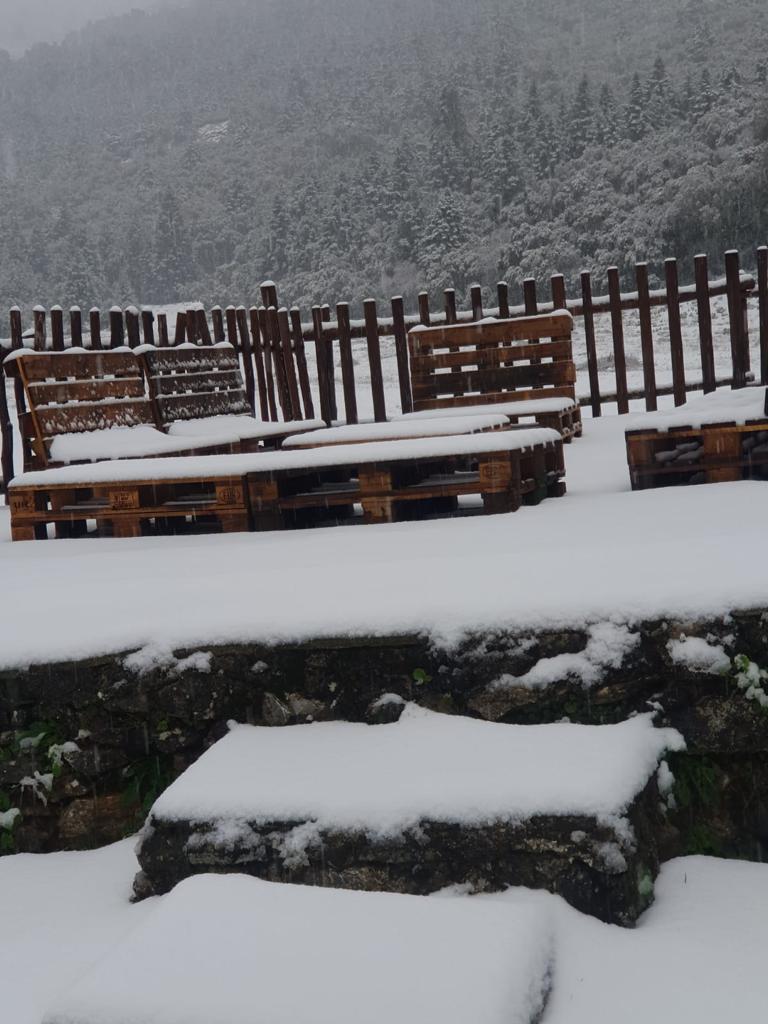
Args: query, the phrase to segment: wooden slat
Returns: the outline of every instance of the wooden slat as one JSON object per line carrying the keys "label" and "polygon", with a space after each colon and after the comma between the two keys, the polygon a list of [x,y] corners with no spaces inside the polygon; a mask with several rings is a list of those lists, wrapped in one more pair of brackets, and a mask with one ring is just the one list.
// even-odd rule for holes
{"label": "wooden slat", "polygon": [[512,393],[508,391],[500,392],[490,392],[483,394],[473,394],[421,399],[418,403],[418,411],[469,406],[480,406],[504,402],[538,400],[544,398],[559,398],[573,400],[573,386],[550,387],[543,394],[541,389],[519,390]]}
{"label": "wooden slat", "polygon": [[347,423],[354,424],[358,423],[358,417],[355,386],[354,364],[350,328],[350,312],[348,303],[339,303],[336,308],[337,314],[338,331],[345,411],[345,416]]}
{"label": "wooden slat", "polygon": [[702,372],[703,389],[705,393],[714,391],[716,387],[716,376],[713,343],[709,277],[708,272],[708,259],[706,255],[701,254],[696,256],[694,260],[697,304],[698,326]]}
{"label": "wooden slat", "polygon": [[71,345],[78,348],[83,347],[82,320],[82,314],[79,307],[71,307],[70,312],[70,333]]}
{"label": "wooden slat", "polygon": [[684,358],[679,297],[679,285],[677,263],[676,259],[666,259],[665,264],[665,276],[667,292],[667,307],[671,354],[674,400],[676,406],[684,405],[686,397]]}
{"label": "wooden slat", "polygon": [[519,344],[509,347],[501,347],[498,342],[492,345],[487,343],[471,347],[461,348],[456,351],[441,350],[435,353],[414,353],[413,361],[415,369],[428,371],[448,368],[474,366],[485,368],[508,366],[516,363],[530,361],[538,357],[544,368],[549,364],[543,360],[572,361],[572,343],[569,339],[560,341],[545,341],[534,344]]}
{"label": "wooden slat", "polygon": [[7,485],[13,479],[15,474],[13,444],[13,431],[5,383],[5,378],[1,365],[0,368],[0,471],[2,475],[3,492],[7,494]]}
{"label": "wooden slat", "polygon": [[580,276],[582,295],[582,303],[587,354],[587,361],[590,392],[590,404],[593,417],[598,418],[601,414],[601,402],[594,322],[591,276],[589,272],[582,272]]}
{"label": "wooden slat", "polygon": [[612,267],[607,270],[608,283],[611,300],[611,320],[615,376],[616,380],[617,405],[619,414],[624,414],[629,411],[623,324],[619,275],[617,267]]}
{"label": "wooden slat", "polygon": [[167,374],[151,378],[153,387],[158,395],[207,393],[217,391],[236,391],[240,394],[244,391],[242,378],[239,369],[219,371],[209,370],[200,372]]}
{"label": "wooden slat", "polygon": [[123,377],[111,379],[98,379],[60,382],[56,381],[47,381],[39,383],[30,383],[28,387],[30,399],[37,407],[53,403],[60,404],[75,402],[95,403],[108,399],[144,398],[144,379],[138,375],[134,377]]}
{"label": "wooden slat", "polygon": [[[14,307],[10,312],[10,330],[11,346],[12,350],[17,350],[23,348],[23,335],[21,311],[18,307]],[[13,377],[15,402],[17,414],[23,414],[26,410],[26,402],[23,382],[18,374],[14,374]]]}
{"label": "wooden slat", "polygon": [[51,437],[63,434],[110,428],[117,426],[131,426],[143,424],[154,424],[150,404],[147,400],[138,400],[115,403],[93,404],[83,403],[59,406],[36,408],[36,414],[43,437]]}
{"label": "wooden slat", "polygon": [[378,329],[377,310],[375,300],[369,299],[364,302],[364,311],[372,395],[375,421],[380,422],[387,421],[386,406]]}
{"label": "wooden slat", "polygon": [[409,344],[418,350],[427,351],[433,348],[459,346],[475,344],[499,344],[505,341],[524,341],[530,338],[539,339],[556,337],[560,338],[570,336],[572,329],[572,318],[568,315],[547,314],[539,316],[532,320],[516,318],[505,320],[490,321],[484,324],[464,323],[452,326],[440,326],[411,332],[409,336]]}
{"label": "wooden slat", "polygon": [[27,381],[36,382],[59,378],[90,378],[107,376],[126,377],[137,377],[139,370],[135,356],[130,353],[102,351],[98,352],[74,353],[66,352],[21,356]]}
{"label": "wooden slat", "polygon": [[239,374],[240,366],[236,351],[225,348],[216,349],[202,348],[172,347],[167,349],[156,348],[144,353],[152,375],[176,373],[180,374],[195,373],[216,373],[234,371]]}
{"label": "wooden slat", "polygon": [[311,419],[315,418],[314,405],[309,376],[300,315],[298,307],[292,307],[290,311],[291,329],[304,411],[304,418]]}
{"label": "wooden slat", "polygon": [[[246,397],[252,414],[255,414],[255,377],[253,356],[248,326],[247,311],[240,305],[235,312],[236,329],[239,342],[240,357],[242,365]],[[242,380],[238,371],[238,384],[242,386]],[[207,344],[212,344],[210,337]]]}
{"label": "wooden slat", "polygon": [[329,427],[333,419],[331,411],[332,406],[330,396],[332,385],[329,379],[326,342],[324,337],[322,313],[320,306],[313,306],[312,311],[318,380],[318,384],[320,399],[320,416]]}
{"label": "wooden slat", "polygon": [[757,249],[757,277],[759,316],[760,371],[760,382],[764,385],[768,384],[768,246],[762,246]]}
{"label": "wooden slat", "polygon": [[268,309],[267,313],[269,328],[269,339],[275,373],[275,379],[277,387],[277,395],[284,420],[293,420],[293,414],[287,376],[287,371],[281,344],[278,313],[277,308],[273,306]]}
{"label": "wooden slat", "polygon": [[513,401],[517,388],[542,388],[542,393],[539,397],[546,397],[546,386],[553,385],[557,387],[575,383],[575,370],[572,364],[565,362],[544,365],[538,364],[508,366],[504,368],[439,374],[431,374],[425,383],[414,379],[413,391],[415,400],[443,394],[461,395],[470,392],[510,392],[509,399]]}
{"label": "wooden slat", "polygon": [[301,420],[301,404],[299,392],[298,378],[296,372],[291,341],[291,332],[287,309],[283,308],[277,311],[280,345],[286,376],[290,406],[290,416],[285,418],[296,420]]}
{"label": "wooden slat", "polygon": [[648,263],[637,263],[635,269],[638,294],[638,303],[641,339],[641,347],[643,367],[645,402],[647,411],[654,411],[658,408],[656,385],[654,348],[649,288]]}
{"label": "wooden slat", "polygon": [[392,298],[391,302],[393,327],[402,413],[408,413],[413,411],[409,365],[407,332],[406,332],[403,297],[397,296]]}
{"label": "wooden slat", "polygon": [[248,415],[251,411],[245,391],[216,392],[189,394],[177,394],[157,397],[157,406],[161,413],[162,422],[169,423],[177,420],[200,419],[221,415]]}
{"label": "wooden slat", "polygon": [[262,342],[257,307],[251,307],[248,315],[251,345],[256,372],[256,380],[259,397],[259,406],[261,418],[265,422],[272,419],[268,393],[267,380],[265,364],[265,354]]}
{"label": "wooden slat", "polygon": [[731,250],[725,253],[725,262],[732,362],[734,383],[734,388],[744,387],[746,383],[747,361],[745,354],[745,343],[743,317],[741,301],[740,263],[738,250]]}
{"label": "wooden slat", "polygon": [[269,340],[269,328],[267,311],[266,307],[262,306],[257,309],[257,319],[264,361],[267,396],[269,406],[270,420],[274,422],[278,421],[277,401],[275,392],[272,355]]}

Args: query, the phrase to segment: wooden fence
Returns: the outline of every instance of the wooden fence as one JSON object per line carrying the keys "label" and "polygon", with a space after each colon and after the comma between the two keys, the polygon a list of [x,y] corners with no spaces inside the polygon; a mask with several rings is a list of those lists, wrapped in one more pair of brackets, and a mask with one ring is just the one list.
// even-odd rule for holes
{"label": "wooden fence", "polygon": [[[382,366],[382,340],[394,346],[401,410],[408,413],[412,407],[407,340],[409,327],[476,321],[488,316],[507,318],[567,308],[584,329],[589,394],[581,401],[600,417],[604,404],[615,404],[619,414],[628,413],[630,399],[643,399],[647,410],[656,410],[659,395],[673,395],[676,406],[685,402],[688,391],[711,391],[720,386],[740,387],[754,379],[768,385],[768,245],[755,251],[755,277],[742,273],[738,251],[725,253],[725,278],[710,280],[707,256],[695,257],[692,284],[680,285],[677,259],[664,261],[664,288],[651,291],[647,263],[635,265],[636,292],[621,292],[618,267],[607,269],[608,293],[594,296],[591,274],[582,273],[578,295],[567,296],[564,276],[555,274],[549,282],[546,299],[534,278],[522,282],[522,304],[510,305],[510,287],[505,281],[497,285],[495,306],[484,309],[480,285],[470,289],[470,309],[458,310],[455,290],[448,288],[434,305],[426,291],[418,294],[417,312],[406,314],[402,296],[392,298],[388,315],[382,316],[375,299],[363,302],[363,319],[352,320],[348,302],[337,303],[334,316],[329,305],[316,305],[306,321],[297,307],[281,308],[273,281],[262,283],[259,306],[203,309],[199,304],[177,313],[172,324],[163,313],[114,307],[105,315],[93,308],[88,315],[86,331],[82,310],[73,307],[66,317],[62,309],[36,307],[25,331],[21,309],[11,309],[9,349],[29,347],[39,350],[81,346],[98,349],[145,344],[164,346],[190,342],[206,345],[228,340],[241,355],[245,384],[252,407],[264,420],[299,419],[298,404],[283,369],[289,361],[281,356],[288,347],[297,360],[305,360],[306,342],[314,348],[319,415],[328,422],[341,418],[350,423],[358,422],[358,390],[352,344],[357,339],[366,341],[373,415],[379,422],[396,410],[388,408]],[[727,298],[730,347],[729,373],[716,377],[711,301],[720,295]],[[685,303],[696,303],[701,377],[686,376],[680,309]],[[636,311],[639,321],[642,388],[629,388],[623,314]],[[602,390],[599,370],[596,322],[599,317],[610,318],[614,386]],[[0,387],[0,422],[3,480],[13,477],[13,434],[5,387]],[[652,310],[666,309],[665,345],[671,360],[671,384],[657,383],[658,337],[654,337]],[[752,369],[746,304],[751,297],[758,302],[760,367]],[[306,416],[316,415],[311,390],[302,395]],[[337,394],[335,364],[340,364],[342,412]],[[16,407],[23,408],[24,398],[16,380]]]}

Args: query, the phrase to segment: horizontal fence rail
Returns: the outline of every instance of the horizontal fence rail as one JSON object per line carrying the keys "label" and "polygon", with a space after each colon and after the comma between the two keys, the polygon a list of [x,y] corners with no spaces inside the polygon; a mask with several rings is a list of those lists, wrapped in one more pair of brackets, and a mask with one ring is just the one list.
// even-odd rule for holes
{"label": "horizontal fence rail", "polygon": [[[671,395],[679,406],[691,391],[709,392],[720,386],[740,387],[756,379],[768,385],[768,245],[756,249],[754,276],[741,271],[739,252],[725,253],[725,277],[710,280],[707,255],[695,256],[692,283],[681,284],[677,259],[664,261],[664,288],[650,289],[648,264],[635,264],[636,291],[621,291],[618,267],[607,268],[607,293],[594,295],[592,275],[582,273],[577,294],[568,295],[563,275],[552,276],[545,295],[534,278],[522,282],[522,304],[510,305],[510,288],[507,282],[497,284],[494,306],[484,307],[481,286],[470,288],[468,309],[458,310],[456,291],[447,288],[435,304],[426,291],[417,295],[417,312],[406,313],[403,296],[393,297],[384,316],[373,298],[363,301],[363,319],[352,319],[348,302],[314,306],[306,318],[297,307],[280,306],[274,281],[261,284],[259,305],[221,308],[190,304],[170,319],[166,313],[133,307],[89,310],[34,307],[25,329],[20,308],[9,311],[10,336],[0,344],[7,351],[25,348],[60,351],[72,346],[98,349],[230,342],[240,355],[246,391],[254,413],[269,421],[314,418],[318,402],[320,417],[326,421],[359,422],[360,393],[352,342],[364,340],[369,370],[370,404],[378,422],[397,410],[388,407],[382,364],[382,340],[394,348],[401,411],[412,411],[407,331],[418,324],[431,326],[478,321],[486,317],[509,318],[567,309],[584,335],[588,394],[580,401],[599,417],[605,404],[616,405],[619,414],[628,413],[630,400],[643,399],[647,410],[656,410],[659,397]],[[727,373],[717,376],[711,300],[726,297],[730,349]],[[3,482],[14,474],[12,417],[5,386],[0,389],[0,429]],[[700,375],[694,379],[686,372],[681,310],[695,303]],[[642,386],[629,387],[625,315],[629,313],[638,316],[639,351],[628,353],[642,371]],[[599,317],[610,322],[609,368],[614,384],[605,388],[597,344]],[[760,364],[752,371],[747,302],[757,298]],[[664,345],[671,367],[671,383],[659,384],[657,359]],[[23,389],[15,378],[13,397],[17,411],[25,411]],[[663,338],[653,320],[653,311],[666,311]],[[314,378],[309,381],[307,345],[314,356]],[[337,392],[336,365],[340,370],[340,396]]]}

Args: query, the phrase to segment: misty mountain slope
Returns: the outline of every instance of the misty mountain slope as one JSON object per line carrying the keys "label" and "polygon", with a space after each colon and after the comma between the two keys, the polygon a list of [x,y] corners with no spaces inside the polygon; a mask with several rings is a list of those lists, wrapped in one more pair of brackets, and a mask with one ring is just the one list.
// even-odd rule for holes
{"label": "misty mountain slope", "polygon": [[38,47],[21,59],[0,61],[0,304],[170,301],[190,294],[222,302],[251,300],[260,277],[273,276],[285,297],[304,303],[445,286],[562,271],[572,279],[582,268],[600,270],[614,261],[751,246],[768,239],[768,9],[762,1],[650,0],[480,0],[472,6],[452,0],[264,0],[221,0],[108,19],[55,46]]}

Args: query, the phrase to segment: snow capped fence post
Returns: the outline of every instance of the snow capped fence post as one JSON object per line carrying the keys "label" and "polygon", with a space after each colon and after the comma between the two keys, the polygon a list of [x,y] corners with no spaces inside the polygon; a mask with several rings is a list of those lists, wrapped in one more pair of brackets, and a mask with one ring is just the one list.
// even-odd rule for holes
{"label": "snow capped fence post", "polygon": [[500,319],[508,319],[510,315],[509,298],[509,289],[506,281],[501,281],[497,283],[497,290],[499,313]]}
{"label": "snow capped fence post", "polygon": [[757,249],[757,279],[759,310],[760,369],[760,383],[764,385],[768,384],[768,246],[762,246]]}
{"label": "snow capped fence post", "polygon": [[341,302],[336,306],[340,353],[340,357],[346,421],[350,424],[358,423],[358,417],[355,387],[354,364],[352,352],[349,303]]}
{"label": "snow capped fence post", "polygon": [[299,307],[293,306],[290,311],[290,319],[294,350],[304,410],[304,418],[309,419],[315,418],[314,405],[308,371],[302,325]]}
{"label": "snow capped fence post", "polygon": [[600,388],[597,361],[591,278],[590,273],[585,271],[580,274],[582,297],[582,312],[586,342],[588,373],[590,392],[590,403],[593,417],[601,417],[601,405]]}
{"label": "snow capped fence post", "polygon": [[79,307],[73,306],[70,310],[70,338],[72,347],[83,347],[82,326],[82,315]]}
{"label": "snow capped fence post", "polygon": [[365,325],[370,371],[371,384],[375,422],[385,422],[387,418],[378,328],[378,322],[376,302],[371,298],[364,302]]}
{"label": "snow capped fence post", "polygon": [[445,304],[444,304],[446,323],[450,325],[457,323],[456,296],[455,289],[449,288],[444,291]]}
{"label": "snow capped fence post", "polygon": [[[329,391],[331,416],[335,420],[338,416],[336,389],[335,366],[333,344],[334,337],[324,326],[324,338],[326,342],[326,350],[327,368],[330,392]],[[323,324],[329,324],[331,320],[331,310],[330,305],[326,303],[321,306],[321,316]]]}
{"label": "snow capped fence post", "polygon": [[258,311],[257,307],[251,307],[248,313],[251,347],[256,369],[259,398],[259,406],[261,419],[266,422],[270,420],[270,408],[267,389],[267,380],[265,366],[265,360],[268,356],[263,347],[259,326]]}
{"label": "snow capped fence post", "polygon": [[638,295],[638,303],[645,398],[646,411],[656,411],[658,406],[656,384],[654,349],[648,269],[648,263],[642,262],[635,265],[635,272]]}
{"label": "snow capped fence post", "polygon": [[46,347],[46,314],[45,309],[41,306],[36,306],[33,311],[34,336],[33,345],[35,351],[45,351]]}
{"label": "snow capped fence post", "polygon": [[141,311],[142,334],[143,343],[147,345],[155,345],[154,323],[155,319],[154,313],[151,310],[145,309]]}
{"label": "snow capped fence post", "polygon": [[321,417],[329,427],[333,420],[331,400],[330,395],[332,388],[329,378],[326,344],[324,336],[321,306],[312,306],[312,313],[313,329],[316,353],[316,361],[320,399]]}
{"label": "snow capped fence post", "polygon": [[120,307],[113,306],[110,311],[109,315],[110,331],[110,347],[113,349],[124,345],[124,332],[123,313]]}
{"label": "snow capped fence post", "polygon": [[627,414],[629,409],[623,325],[620,285],[618,268],[614,266],[607,269],[613,346],[614,364],[618,414]]}
{"label": "snow capped fence post", "polygon": [[131,349],[138,347],[141,343],[139,320],[139,311],[135,306],[129,306],[125,312],[125,318],[128,344]]}
{"label": "snow capped fence post", "polygon": [[418,302],[420,322],[423,326],[429,327],[431,323],[429,301],[429,294],[425,291],[423,291],[418,294]]}
{"label": "snow capped fence post", "polygon": [[247,313],[244,306],[239,306],[235,312],[236,327],[239,338],[239,344],[246,394],[251,410],[255,416],[255,385],[250,336],[248,330]]}
{"label": "snow capped fence post", "polygon": [[[523,281],[522,287],[525,312],[526,316],[536,315],[538,311],[537,286],[534,278],[528,278]],[[531,365],[539,365],[541,361],[537,358],[530,359]],[[539,344],[538,339],[531,339],[529,344]]]}
{"label": "snow capped fence post", "polygon": [[50,308],[50,315],[51,329],[52,347],[54,351],[64,351],[64,343],[63,310],[57,305]]}
{"label": "snow capped fence post", "polygon": [[706,394],[716,389],[716,374],[714,357],[708,264],[708,257],[704,254],[698,254],[694,259],[697,308],[700,352],[702,371],[703,389]]}
{"label": "snow capped fence post", "polygon": [[157,317],[158,337],[158,343],[159,347],[168,347],[169,343],[167,316],[165,313],[158,313]]}
{"label": "snow capped fence post", "polygon": [[483,319],[482,289],[480,285],[473,285],[470,290],[470,297],[472,313],[472,319],[475,321],[479,321]]}
{"label": "snow capped fence post", "polygon": [[184,312],[178,311],[176,318],[174,336],[174,346],[185,342],[186,338],[186,316]]}
{"label": "snow capped fence post", "polygon": [[202,305],[196,312],[196,317],[197,333],[201,343],[205,346],[211,346],[213,343],[210,331],[206,312]]}
{"label": "snow capped fence post", "polygon": [[679,284],[677,259],[671,258],[665,260],[665,267],[666,295],[672,369],[674,402],[677,407],[686,403],[686,389],[683,346],[681,322]]}
{"label": "snow capped fence post", "polygon": [[214,343],[220,343],[225,341],[222,308],[217,305],[212,307],[211,312],[211,317],[213,332],[213,339]]}
{"label": "snow capped fence post", "polygon": [[401,407],[403,413],[413,412],[413,406],[411,390],[407,334],[405,323],[403,296],[392,297],[391,304],[394,336],[398,373]]}
{"label": "snow capped fence post", "polygon": [[185,314],[186,340],[187,342],[195,344],[198,342],[197,319],[196,310],[193,308],[189,308]]}
{"label": "snow capped fence post", "polygon": [[733,370],[733,389],[745,387],[748,368],[748,335],[745,330],[740,275],[740,258],[737,250],[729,250],[725,255],[726,281],[731,343],[731,350]]}
{"label": "snow capped fence post", "polygon": [[89,313],[89,322],[90,344],[90,349],[102,350],[101,323],[100,311],[96,308],[92,308]]}

